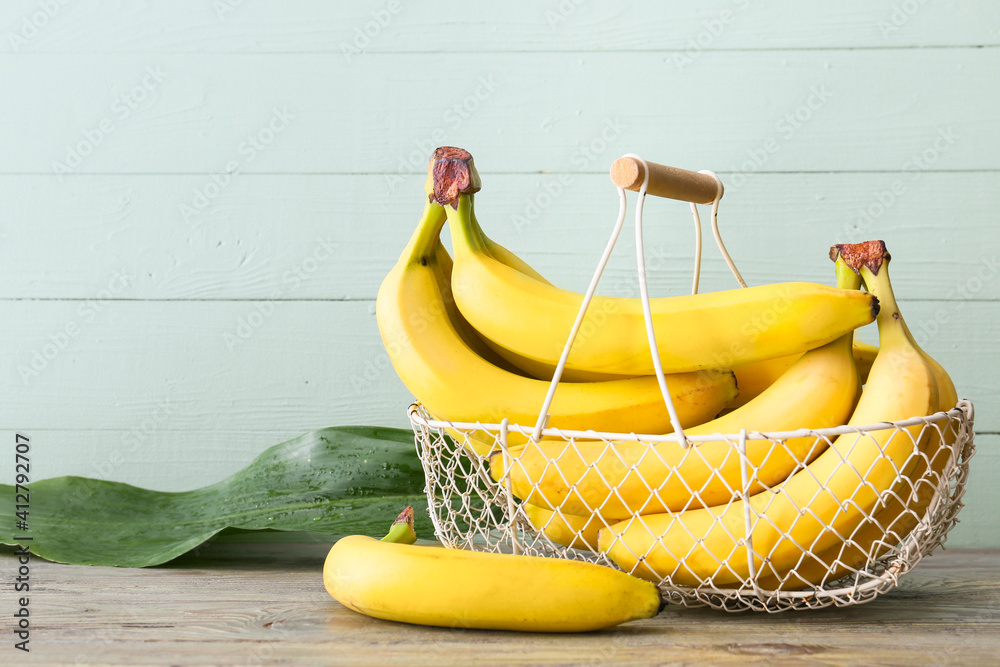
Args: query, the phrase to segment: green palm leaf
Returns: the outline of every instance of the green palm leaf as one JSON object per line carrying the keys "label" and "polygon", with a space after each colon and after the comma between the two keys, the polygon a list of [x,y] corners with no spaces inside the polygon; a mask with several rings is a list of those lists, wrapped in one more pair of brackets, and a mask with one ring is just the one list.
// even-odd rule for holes
{"label": "green palm leaf", "polygon": [[[153,491],[118,482],[71,476],[47,479],[29,483],[30,497],[27,531],[15,530],[15,487],[0,484],[0,544],[26,544],[36,556],[62,563],[140,567],[162,564],[196,547],[228,527],[249,530],[269,529],[338,535],[361,534],[382,537],[397,514],[407,505],[413,505],[417,518],[427,523],[420,532],[426,535],[431,532],[427,516],[423,472],[415,452],[412,431],[378,427],[352,426],[321,429],[269,448],[245,468],[223,481],[202,488],[181,492]],[[18,541],[19,536],[31,536],[31,541]]]}

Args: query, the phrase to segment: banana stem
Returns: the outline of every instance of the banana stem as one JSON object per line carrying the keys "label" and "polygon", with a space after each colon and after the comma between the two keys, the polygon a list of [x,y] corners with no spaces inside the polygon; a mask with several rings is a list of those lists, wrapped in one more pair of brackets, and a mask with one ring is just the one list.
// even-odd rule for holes
{"label": "banana stem", "polygon": [[852,270],[858,273],[867,290],[877,298],[879,310],[877,314],[880,336],[880,347],[886,347],[887,339],[894,340],[906,339],[912,349],[919,350],[911,334],[902,317],[888,277],[888,267],[891,257],[883,241],[875,240],[856,244],[844,244],[833,247],[839,251],[839,261],[843,262]]}
{"label": "banana stem", "polygon": [[404,544],[412,544],[416,542],[417,538],[414,528],[414,518],[412,506],[408,506],[397,517],[386,536],[381,539],[382,542],[390,542]]}
{"label": "banana stem", "polygon": [[426,266],[437,262],[437,247],[441,231],[447,219],[446,213],[443,207],[429,200],[425,205],[422,216],[400,259],[408,264],[419,264]]}
{"label": "banana stem", "polygon": [[473,162],[472,155],[464,149],[453,147],[439,147],[433,153],[428,165],[428,177],[425,187],[430,200],[442,206],[450,205],[457,210],[460,194],[473,194],[482,188],[481,180]]}
{"label": "banana stem", "polygon": [[473,163],[471,154],[461,148],[441,147],[434,151],[428,165],[428,176],[425,186],[428,198],[420,221],[401,257],[408,263],[418,263],[425,266],[437,261],[437,243],[447,218],[444,206],[450,205],[457,210],[461,194],[469,195],[481,189],[481,181]]}
{"label": "banana stem", "polygon": [[843,258],[838,253],[835,259],[836,284],[838,288],[846,289],[860,289],[862,285],[862,280],[860,274],[849,266]]}

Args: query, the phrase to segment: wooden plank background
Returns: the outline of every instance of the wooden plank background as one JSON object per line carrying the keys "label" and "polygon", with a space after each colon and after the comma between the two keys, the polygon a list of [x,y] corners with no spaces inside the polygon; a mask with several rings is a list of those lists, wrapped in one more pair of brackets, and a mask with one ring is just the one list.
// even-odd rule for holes
{"label": "wooden plank background", "polygon": [[[823,6],[738,0],[612,3],[571,0],[496,4],[450,3],[188,0],[163,3],[17,0],[0,8],[0,202],[0,342],[6,351],[0,421],[11,442],[15,431],[28,433],[36,444],[36,476],[83,473],[166,490],[201,486],[236,470],[266,447],[310,429],[348,423],[404,425],[409,396],[385,361],[373,314],[375,293],[419,215],[425,160],[437,144],[471,149],[485,181],[477,206],[486,230],[560,285],[583,290],[614,218],[618,203],[605,171],[625,151],[690,169],[714,169],[727,184],[719,221],[734,258],[751,284],[793,279],[832,280],[825,250],[833,243],[884,238],[892,251],[894,283],[920,342],[952,371],[961,394],[976,402],[978,445],[964,518],[951,540],[963,546],[1000,546],[1000,528],[988,508],[1000,501],[990,475],[1000,473],[1000,391],[995,380],[1000,356],[1000,237],[995,220],[1000,206],[1000,97],[1000,6],[987,2],[842,2]],[[693,233],[685,205],[657,200],[647,205],[647,246],[654,257],[653,291],[680,293],[689,285]],[[623,240],[603,285],[606,293],[634,295],[630,240]],[[728,288],[733,278],[707,242],[702,289]],[[0,456],[0,474],[9,479],[14,463]]]}

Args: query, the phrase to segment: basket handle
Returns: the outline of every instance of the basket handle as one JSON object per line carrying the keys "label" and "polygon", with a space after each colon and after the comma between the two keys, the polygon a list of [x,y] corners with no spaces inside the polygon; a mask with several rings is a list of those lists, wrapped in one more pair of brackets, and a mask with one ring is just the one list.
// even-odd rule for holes
{"label": "basket handle", "polygon": [[722,193],[722,184],[713,175],[701,172],[696,172],[646,161],[628,155],[618,158],[612,165],[610,171],[611,180],[618,186],[624,189],[639,192],[646,175],[644,165],[648,165],[649,177],[646,187],[647,194],[699,204],[710,204],[720,198]]}
{"label": "basket handle", "polygon": [[[669,392],[661,364],[652,324],[642,240],[642,214],[644,197],[647,193],[690,202],[696,230],[695,272],[692,293],[697,293],[700,270],[701,248],[700,220],[696,203],[711,203],[713,232],[720,250],[728,265],[742,287],[746,285],[725,248],[718,231],[717,220],[718,206],[724,190],[720,179],[712,172],[694,172],[649,162],[635,154],[627,154],[614,162],[610,175],[618,188],[620,204],[618,217],[611,235],[593,276],[554,372],[531,437],[538,442],[549,420],[549,409],[573,344],[606,265],[624,224],[627,206],[625,190],[629,189],[639,192],[635,213],[637,266],[641,299],[654,369],[675,433],[684,447],[688,444]],[[657,191],[651,189],[655,180]]]}
{"label": "basket handle", "polygon": [[[718,227],[718,205],[724,193],[722,181],[711,171],[692,171],[664,165],[646,160],[634,154],[627,154],[615,160],[610,170],[611,179],[617,187],[642,193],[645,182],[645,193],[667,198],[689,202],[695,225],[695,253],[692,294],[698,293],[701,259],[701,222],[697,204],[712,204],[711,225],[716,244],[727,265],[741,287],[748,287],[724,245]],[[647,165],[649,174],[647,179],[646,170]]]}

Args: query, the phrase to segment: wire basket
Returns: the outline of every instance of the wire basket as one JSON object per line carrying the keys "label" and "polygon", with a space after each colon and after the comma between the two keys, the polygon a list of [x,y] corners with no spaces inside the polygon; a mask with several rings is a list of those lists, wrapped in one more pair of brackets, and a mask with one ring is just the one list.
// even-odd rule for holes
{"label": "wire basket", "polygon": [[[880,429],[891,429],[913,443],[913,452],[902,468],[921,464],[929,470],[916,481],[901,475],[899,485],[867,513],[864,520],[830,553],[813,553],[809,544],[802,544],[799,564],[776,579],[779,587],[762,587],[757,576],[733,577],[731,566],[741,560],[750,571],[769,555],[755,548],[752,537],[768,517],[744,502],[746,531],[731,536],[734,547],[728,559],[720,560],[716,572],[694,585],[676,585],[670,572],[659,572],[658,585],[665,600],[687,606],[709,606],[730,611],[752,610],[772,612],[864,603],[895,587],[899,578],[943,543],[960,510],[969,469],[968,462],[974,452],[972,403],[963,400],[952,410],[925,417],[862,428],[848,427],[765,435],[758,433],[725,436],[737,457],[751,440],[773,449],[784,448],[789,437],[814,437],[821,445],[844,433],[856,432],[861,439]],[[446,547],[584,560],[617,567],[608,557],[596,551],[566,546],[564,514],[557,508],[545,524],[530,516],[510,488],[509,479],[493,480],[487,458],[474,452],[492,442],[504,457],[512,455],[506,441],[509,432],[531,435],[531,430],[514,425],[457,423],[433,420],[419,404],[412,405],[408,413],[416,436],[416,448],[425,472],[429,511],[437,537]],[[600,438],[610,450],[637,439],[634,434],[602,434],[544,429],[543,437],[561,439],[569,449],[582,439]],[[893,501],[905,508],[891,524],[878,527],[878,538],[871,539],[872,518]],[[734,489],[732,504],[747,496],[756,477],[757,469],[748,464],[740,489]],[[788,531],[779,529],[779,540],[793,540]],[[698,504],[698,490],[692,489],[692,507]],[[577,541],[593,542],[577,532]],[[723,578],[732,582],[725,586],[715,582]],[[546,534],[555,532],[562,544]],[[921,448],[918,444],[929,440],[933,444]],[[642,514],[630,520],[643,521]]]}
{"label": "wire basket", "polygon": [[[948,411],[890,423],[774,433],[742,432],[737,434],[685,435],[680,426],[665,382],[652,327],[648,327],[650,350],[674,429],[673,435],[610,433],[546,428],[547,412],[578,328],[625,219],[625,192],[619,182],[620,214],[551,382],[536,425],[464,423],[436,420],[417,402],[407,411],[426,478],[426,493],[436,536],[446,547],[583,560],[617,568],[656,582],[665,601],[688,606],[706,606],[729,611],[777,611],[843,606],[867,602],[896,586],[900,577],[943,544],[959,513],[974,447],[973,405],[965,399]],[[659,457],[660,479],[644,481],[650,491],[667,479],[686,488],[686,507],[657,516],[639,511],[609,516],[608,503],[616,500],[617,488],[606,481],[579,449],[584,446],[622,467],[625,474],[641,474],[621,453],[626,447],[647,447],[642,456]],[[876,447],[871,469],[861,471],[843,454],[835,465],[857,476],[857,489],[841,498],[814,475],[817,491],[808,502],[796,502],[777,481],[764,482],[764,468],[772,457],[781,456],[792,463],[787,478],[801,471],[839,436],[855,434],[854,447]],[[589,480],[561,478],[565,497],[551,497],[525,473],[531,489],[516,491],[512,480],[519,461],[508,438],[513,433],[526,449],[541,443],[561,456],[578,457],[588,469]],[[727,486],[728,500],[720,504],[717,497],[702,500],[703,485],[685,477],[686,463],[710,465],[698,445],[709,441],[724,448],[726,460],[740,469],[739,482]],[[623,567],[596,544],[598,531],[614,525],[647,529],[653,541],[644,552],[626,554],[631,565]],[[643,168],[636,213],[637,254],[640,293],[649,317],[641,234],[642,203],[654,165],[630,154]],[[702,172],[716,183],[711,220],[717,245],[740,284],[746,286],[721,242],[716,223],[721,184],[712,172]],[[896,482],[887,489],[872,489],[867,472],[878,465],[896,467]],[[855,520],[824,523],[818,517],[818,502],[852,515]],[[794,507],[796,516],[790,523],[776,522],[769,513],[775,502]],[[697,289],[700,259],[700,221],[692,199],[696,231],[694,293]],[[686,510],[710,507],[710,520],[688,526]],[[604,482],[606,493],[579,494],[580,485]],[[668,556],[663,567],[651,557],[654,551]],[[771,499],[765,506],[748,500],[754,495]],[[818,532],[803,529],[809,521],[821,525]],[[872,434],[892,430],[880,443]],[[662,457],[663,448],[675,448],[669,460]],[[899,446],[910,452],[900,464]],[[542,474],[563,474],[555,465]],[[660,535],[680,535],[676,542]]]}

